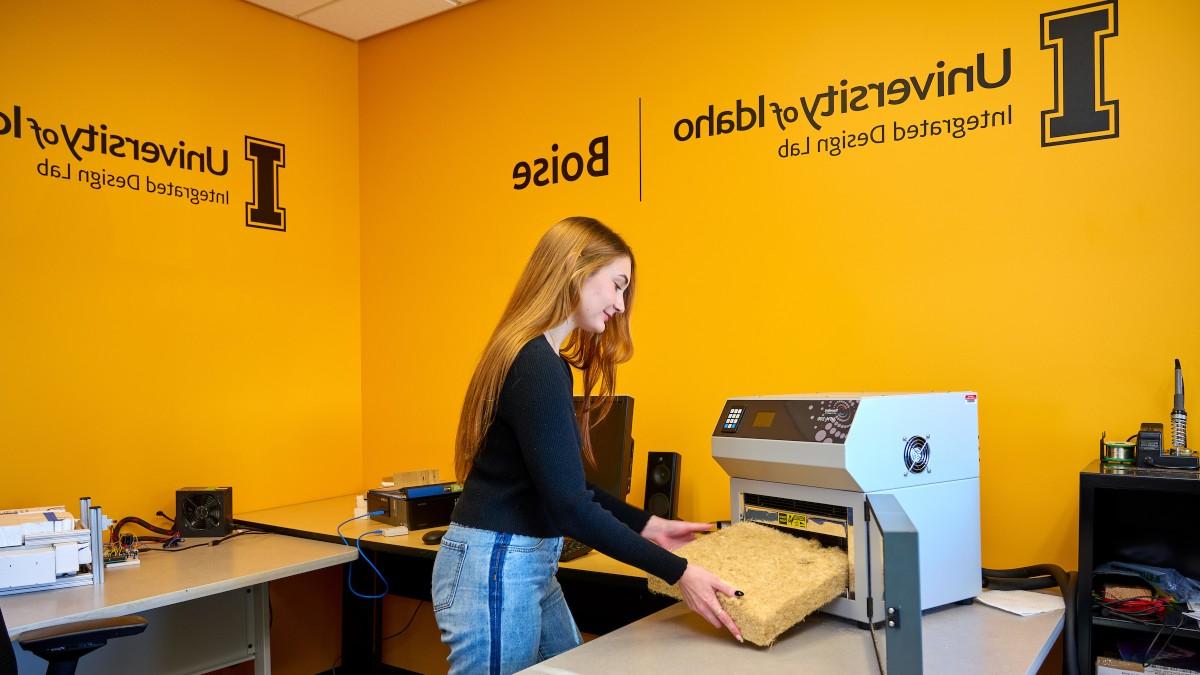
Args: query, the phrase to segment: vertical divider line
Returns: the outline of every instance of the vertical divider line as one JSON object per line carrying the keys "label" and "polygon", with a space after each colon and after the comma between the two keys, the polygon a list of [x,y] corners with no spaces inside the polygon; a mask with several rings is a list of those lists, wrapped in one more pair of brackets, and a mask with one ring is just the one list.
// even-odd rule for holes
{"label": "vertical divider line", "polygon": [[639,202],[643,201],[643,170],[642,147],[642,98],[638,96],[638,134],[639,164]]}

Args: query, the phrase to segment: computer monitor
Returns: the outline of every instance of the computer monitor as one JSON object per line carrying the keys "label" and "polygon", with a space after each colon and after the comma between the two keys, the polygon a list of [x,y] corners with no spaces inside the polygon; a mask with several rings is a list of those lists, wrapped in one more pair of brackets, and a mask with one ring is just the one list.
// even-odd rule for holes
{"label": "computer monitor", "polygon": [[[630,488],[633,458],[632,417],[634,399],[629,396],[615,396],[608,413],[598,426],[593,427],[590,432],[591,446],[598,467],[594,468],[585,462],[585,472],[587,480],[607,492],[623,500],[627,498]],[[575,396],[574,401],[577,416],[583,404],[583,397]],[[597,407],[599,400],[593,400],[593,408]]]}

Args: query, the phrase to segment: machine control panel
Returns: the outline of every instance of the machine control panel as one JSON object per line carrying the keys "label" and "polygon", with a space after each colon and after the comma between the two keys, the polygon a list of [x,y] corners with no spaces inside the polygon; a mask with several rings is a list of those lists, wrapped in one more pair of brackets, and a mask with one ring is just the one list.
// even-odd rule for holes
{"label": "machine control panel", "polygon": [[734,435],[741,438],[748,438],[828,443],[844,443],[857,411],[860,401],[855,399],[747,399],[727,401],[713,435]]}
{"label": "machine control panel", "polygon": [[727,433],[736,433],[741,421],[742,416],[744,412],[744,408],[740,407],[730,407],[727,412],[722,427],[722,432]]}

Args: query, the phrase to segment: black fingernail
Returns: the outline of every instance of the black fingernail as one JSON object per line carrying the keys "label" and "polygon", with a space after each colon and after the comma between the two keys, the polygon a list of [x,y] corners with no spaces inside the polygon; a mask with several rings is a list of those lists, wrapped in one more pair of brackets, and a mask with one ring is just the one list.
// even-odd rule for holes
{"label": "black fingernail", "polygon": [[735,596],[739,597],[743,597],[744,595],[744,593],[742,591],[738,590],[735,591]]}

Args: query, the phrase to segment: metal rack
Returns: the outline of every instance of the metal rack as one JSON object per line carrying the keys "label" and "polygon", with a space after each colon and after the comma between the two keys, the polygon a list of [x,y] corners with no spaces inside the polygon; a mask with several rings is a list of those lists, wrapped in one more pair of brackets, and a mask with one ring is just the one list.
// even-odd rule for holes
{"label": "metal rack", "polygon": [[90,497],[82,497],[80,501],[80,514],[76,521],[76,527],[69,531],[52,532],[25,535],[23,545],[12,548],[27,549],[40,549],[64,543],[87,543],[89,554],[86,558],[81,557],[81,563],[76,573],[55,577],[53,582],[7,588],[0,588],[0,596],[4,596],[37,591],[91,585],[104,584],[104,549],[103,532],[107,525],[107,520],[99,506],[92,506]]}

